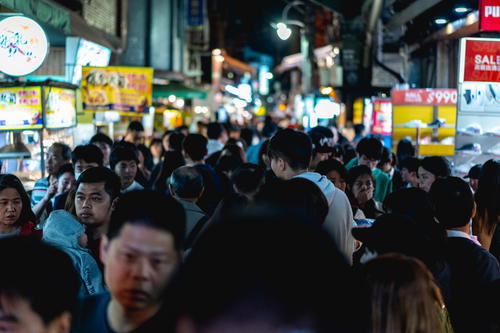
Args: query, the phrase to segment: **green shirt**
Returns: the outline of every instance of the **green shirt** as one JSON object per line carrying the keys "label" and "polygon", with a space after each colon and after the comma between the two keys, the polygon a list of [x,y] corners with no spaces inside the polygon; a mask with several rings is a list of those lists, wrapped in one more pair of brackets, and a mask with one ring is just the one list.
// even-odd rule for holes
{"label": "green shirt", "polygon": [[[379,202],[383,203],[387,195],[392,192],[392,182],[389,176],[378,168],[375,168],[372,172],[375,184],[374,199]],[[346,169],[349,170],[354,167],[358,165],[358,159],[354,157],[350,162],[346,164]]]}

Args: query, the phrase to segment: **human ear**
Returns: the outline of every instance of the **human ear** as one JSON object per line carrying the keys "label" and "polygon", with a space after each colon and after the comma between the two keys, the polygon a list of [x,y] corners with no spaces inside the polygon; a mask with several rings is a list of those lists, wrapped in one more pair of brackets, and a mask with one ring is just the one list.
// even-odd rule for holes
{"label": "human ear", "polygon": [[48,325],[48,329],[47,331],[51,333],[68,333],[70,332],[71,324],[71,315],[67,310],[60,315],[52,320]]}

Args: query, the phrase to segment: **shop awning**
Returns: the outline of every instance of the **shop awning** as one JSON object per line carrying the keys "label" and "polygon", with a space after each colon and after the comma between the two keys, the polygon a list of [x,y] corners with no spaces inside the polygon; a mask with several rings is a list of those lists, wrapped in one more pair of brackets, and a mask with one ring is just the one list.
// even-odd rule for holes
{"label": "shop awning", "polygon": [[171,82],[166,85],[153,85],[153,98],[167,98],[172,95],[173,95],[179,98],[190,99],[204,99],[207,97],[207,93],[204,91],[189,87],[179,82]]}

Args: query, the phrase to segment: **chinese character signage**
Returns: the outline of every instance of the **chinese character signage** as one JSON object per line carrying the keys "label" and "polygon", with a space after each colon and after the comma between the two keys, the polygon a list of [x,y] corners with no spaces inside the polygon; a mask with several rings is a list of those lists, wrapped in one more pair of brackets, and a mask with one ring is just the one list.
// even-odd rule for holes
{"label": "chinese character signage", "polygon": [[46,101],[45,118],[45,124],[47,128],[51,129],[72,127],[76,125],[76,94],[74,90],[54,87],[44,87],[44,92]]}
{"label": "chinese character signage", "polygon": [[187,20],[188,26],[192,27],[196,27],[203,26],[204,22],[203,4],[203,0],[187,0]]}
{"label": "chinese character signage", "polygon": [[408,89],[406,90],[392,90],[391,95],[393,104],[406,105],[455,105],[457,102],[457,89]]}
{"label": "chinese character signage", "polygon": [[460,74],[460,82],[466,81],[493,82],[500,82],[500,39],[467,38],[463,38],[461,42],[462,62]]}
{"label": "chinese character signage", "polygon": [[153,68],[133,67],[83,67],[82,72],[82,87],[83,109],[87,111],[112,111],[140,113],[144,113],[148,112],[148,108],[152,103],[152,92]]}
{"label": "chinese character signage", "polygon": [[36,129],[41,129],[43,126],[42,112],[41,87],[14,87],[12,88],[0,88],[0,130],[13,130]]}
{"label": "chinese character signage", "polygon": [[0,71],[12,76],[21,76],[29,74],[38,69],[42,64],[47,54],[48,48],[48,43],[47,38],[42,28],[33,20],[23,16],[11,16],[0,21]]}
{"label": "chinese character signage", "polygon": [[479,5],[480,18],[479,21],[480,31],[500,31],[500,2],[497,0],[480,0]]}

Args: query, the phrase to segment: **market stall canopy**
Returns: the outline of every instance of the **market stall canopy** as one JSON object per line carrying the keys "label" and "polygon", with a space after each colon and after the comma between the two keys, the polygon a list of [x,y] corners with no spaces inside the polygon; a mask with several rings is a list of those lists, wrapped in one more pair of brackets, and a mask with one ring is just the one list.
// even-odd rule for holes
{"label": "market stall canopy", "polygon": [[153,98],[167,98],[172,95],[173,95],[179,98],[192,99],[194,98],[199,99],[205,99],[208,94],[204,91],[189,87],[180,82],[171,82],[166,85],[153,85]]}

